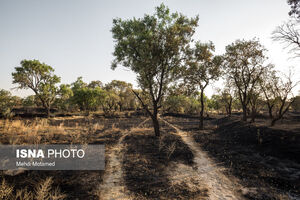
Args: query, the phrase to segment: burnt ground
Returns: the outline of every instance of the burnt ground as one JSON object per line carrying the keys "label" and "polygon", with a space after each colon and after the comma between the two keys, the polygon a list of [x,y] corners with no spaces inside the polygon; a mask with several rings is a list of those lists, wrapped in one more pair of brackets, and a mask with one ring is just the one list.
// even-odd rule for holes
{"label": "burnt ground", "polygon": [[[181,139],[179,136],[169,133],[174,131],[162,123],[162,130],[161,139],[154,136],[152,130],[143,129],[127,136],[124,139],[124,143],[127,148],[124,151],[123,167],[124,175],[124,179],[126,186],[131,192],[135,194],[135,199],[201,199],[207,197],[207,189],[204,187],[200,189],[192,190],[186,185],[173,183],[168,174],[171,163],[181,163],[190,166],[194,166],[195,163],[193,162],[194,156],[191,150]],[[175,144],[176,148],[172,152],[171,146]]]}
{"label": "burnt ground", "polygon": [[[58,117],[50,119],[49,124],[52,126],[63,126],[66,131],[70,128],[76,128],[79,137],[76,141],[92,144],[106,144],[106,166],[108,166],[111,160],[110,155],[111,149],[119,145],[120,139],[123,135],[129,134],[124,137],[122,151],[124,158],[120,162],[123,173],[124,184],[127,190],[132,194],[129,198],[137,199],[206,199],[208,190],[198,182],[193,183],[198,188],[192,188],[188,186],[186,181],[174,182],[175,177],[170,177],[170,170],[179,163],[185,166],[194,167],[195,163],[193,162],[194,156],[192,152],[179,136],[172,134],[175,130],[161,122],[162,132],[162,137],[159,139],[154,136],[151,121],[140,128],[136,127],[147,118],[140,116],[138,117],[134,116],[113,118],[97,117],[84,117],[76,116],[74,117]],[[59,187],[62,192],[67,195],[67,199],[99,199],[99,186],[103,183],[106,170],[102,171],[26,171],[12,176],[0,172],[0,181],[3,177],[8,184],[14,186],[14,194],[18,190],[27,188],[30,191],[34,191],[37,184],[48,177],[52,177],[53,181],[52,188]],[[61,144],[65,144],[74,142],[74,138],[68,134],[54,133],[50,143]],[[9,144],[11,135],[3,133],[0,138],[2,144]],[[24,119],[25,126],[34,125],[35,122],[29,119]],[[46,137],[42,137],[41,143],[49,143]],[[92,128],[96,124],[100,126],[99,130]],[[28,141],[20,139],[18,143],[27,143]],[[23,120],[21,117],[17,119]]]}
{"label": "burnt ground", "polygon": [[[299,127],[300,121],[299,114],[295,113],[290,115],[273,128],[269,127],[264,116],[260,116],[255,124],[241,122],[238,115],[230,117],[214,116],[205,120],[206,129],[199,133],[197,117],[191,116],[165,116],[164,119],[178,127],[192,136],[200,147],[207,152],[208,156],[216,163],[226,168],[223,172],[228,178],[233,177],[237,178],[244,189],[238,192],[247,199],[277,199],[289,195],[289,200],[300,196],[300,131]],[[190,169],[189,175],[194,176],[197,170],[193,170],[197,167],[194,162],[195,156],[187,144],[176,134],[174,129],[161,122],[163,136],[159,139],[154,137],[150,121],[143,127],[136,127],[147,118],[139,116],[133,116],[109,118],[93,116],[95,117],[73,117],[58,117],[50,121],[51,125],[60,126],[62,123],[66,130],[70,127],[92,127],[78,139],[91,144],[105,144],[108,155],[111,148],[117,145],[122,135],[127,134],[122,141],[123,146],[122,150],[123,158],[120,162],[124,184],[132,199],[207,199],[210,193],[210,188],[206,187],[206,183],[189,179],[185,181],[175,181],[176,177],[172,175],[174,168],[180,173]],[[53,187],[59,186],[62,192],[68,195],[67,199],[99,199],[97,195],[98,185],[102,183],[105,171],[27,171],[18,175],[11,176],[0,173],[0,181],[3,177],[10,185],[14,185],[14,189],[21,189],[25,187],[34,192],[34,186],[41,180],[49,176],[53,178]],[[53,134],[53,143],[69,143],[73,139],[66,135]],[[9,141],[8,135],[1,134],[1,144]],[[92,129],[93,124],[98,124],[103,127],[97,129]],[[109,155],[106,159],[106,166],[110,161]],[[176,146],[175,150],[171,146]]]}
{"label": "burnt ground", "polygon": [[[26,171],[17,175],[11,176],[0,172],[0,182],[3,177],[8,184],[14,186],[14,193],[19,189],[24,189],[25,187],[30,191],[34,191],[37,184],[48,177],[52,177],[53,181],[52,188],[58,186],[63,193],[67,195],[67,199],[73,200],[76,199],[99,199],[97,195],[98,185],[103,181],[103,177],[105,173],[105,170],[101,171]],[[117,144],[119,139],[123,133],[122,132],[131,128],[141,122],[145,118],[134,118],[130,117],[124,118],[110,118],[110,119],[101,117],[99,118],[63,118],[51,119],[49,122],[50,125],[57,126],[63,124],[64,127],[78,127],[78,132],[80,142],[84,141],[89,144],[105,144],[105,151],[109,152],[111,147]],[[59,134],[59,133],[53,136],[51,143],[60,144],[68,144],[75,141],[73,139],[70,135]],[[88,132],[88,134],[81,133],[79,129],[82,127],[92,127],[92,125],[97,123],[104,127],[99,130],[93,130]],[[2,144],[7,144],[11,136],[2,133],[0,138]],[[33,121],[26,119],[26,125],[32,123]],[[46,138],[42,138],[41,143],[47,143]],[[108,164],[109,158],[106,153],[106,165]]]}
{"label": "burnt ground", "polygon": [[219,117],[205,121],[206,126],[206,130],[200,132],[197,130],[198,120],[189,118],[170,118],[169,120],[186,131],[190,131],[194,138],[201,148],[209,153],[210,157],[214,159],[216,163],[220,163],[226,168],[225,175],[237,177],[246,190],[240,191],[246,199],[277,199],[286,195],[291,199],[296,198],[300,198],[300,132],[297,125],[300,123],[300,119],[298,115],[289,115],[286,119],[281,121],[273,128],[268,126],[268,122],[263,115],[259,118],[257,123],[241,122],[239,115],[229,117]]}
{"label": "burnt ground", "polygon": [[[52,189],[58,186],[63,193],[67,195],[67,199],[73,200],[76,199],[98,199],[96,195],[96,186],[103,181],[103,176],[105,172],[104,170],[102,171],[25,171],[25,172],[15,176],[0,175],[0,179],[3,177],[10,185],[14,185],[14,190],[20,189],[24,189],[24,187],[27,187],[29,191],[34,191],[36,184],[48,177],[52,177],[53,181]],[[102,136],[98,136],[96,141],[91,144],[106,144],[106,151],[109,151],[110,146],[116,144],[120,135],[120,131],[114,131],[116,132],[111,132]],[[64,141],[58,143],[65,143],[65,138],[60,141]],[[109,160],[106,158],[106,165]]]}

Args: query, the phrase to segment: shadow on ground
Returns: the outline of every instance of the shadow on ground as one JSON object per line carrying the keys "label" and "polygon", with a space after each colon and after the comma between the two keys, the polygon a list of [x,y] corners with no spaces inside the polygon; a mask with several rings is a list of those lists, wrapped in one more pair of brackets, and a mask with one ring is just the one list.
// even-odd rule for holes
{"label": "shadow on ground", "polygon": [[[194,199],[199,196],[206,197],[207,195],[207,190],[192,190],[183,184],[173,184],[168,177],[167,168],[171,162],[182,163],[186,165],[192,166],[194,156],[189,148],[178,136],[164,132],[162,136],[163,140],[160,142],[158,138],[154,136],[152,131],[147,132],[143,131],[142,133],[134,134],[126,136],[124,140],[125,147],[123,164],[124,178],[126,186],[131,192],[135,194],[136,199]],[[175,144],[176,148],[172,151],[171,145]]]}
{"label": "shadow on ground", "polygon": [[247,187],[248,191],[241,191],[247,199],[261,199],[265,200],[272,199],[279,199],[283,194],[291,197],[300,197],[300,134],[295,131],[287,131],[271,128],[264,126],[255,126],[248,123],[242,122],[236,117],[226,117],[214,121],[217,128],[214,131],[194,132],[194,138],[204,150],[208,151],[211,157],[220,162],[229,170],[225,173],[231,174],[239,178],[243,186]]}

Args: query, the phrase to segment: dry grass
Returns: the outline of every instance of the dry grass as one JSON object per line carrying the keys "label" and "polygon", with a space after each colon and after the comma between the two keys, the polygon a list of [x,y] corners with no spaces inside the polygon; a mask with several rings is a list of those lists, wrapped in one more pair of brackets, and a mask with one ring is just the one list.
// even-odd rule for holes
{"label": "dry grass", "polygon": [[3,179],[1,184],[0,187],[0,199],[3,200],[10,199],[11,195],[12,197],[13,187],[7,184],[5,180],[6,179]]}
{"label": "dry grass", "polygon": [[172,154],[173,154],[176,149],[176,141],[172,142],[167,148],[167,156],[169,160]]}
{"label": "dry grass", "polygon": [[52,177],[47,177],[46,179],[42,180],[38,183],[35,185],[35,189],[33,192],[28,190],[28,188],[26,187],[22,189],[18,189],[15,193],[13,193],[14,189],[14,187],[6,183],[5,179],[3,179],[1,184],[0,187],[0,199],[3,200],[62,200],[66,198],[68,196],[65,194],[61,193],[59,187],[57,187],[53,188],[52,186],[53,182]]}
{"label": "dry grass", "polygon": [[46,179],[41,181],[41,182],[36,185],[35,194],[35,199],[38,200],[62,200],[66,198],[66,195],[60,192],[60,189],[57,187],[53,189],[52,187],[53,181],[51,177],[47,177]]}
{"label": "dry grass", "polygon": [[[128,133],[130,126],[139,123],[139,119],[128,120],[111,118],[107,119],[102,118],[76,117],[61,118],[55,118],[45,119],[41,118],[0,120],[0,144],[13,144],[17,145],[36,144],[105,144],[106,151],[115,146],[121,136]],[[62,194],[57,186],[58,184],[63,186],[62,190],[70,199],[74,197],[80,196],[80,199],[94,199],[95,195],[92,193],[93,189],[102,179],[104,172],[75,172],[69,177],[69,173],[59,172],[40,172],[37,174],[33,172],[9,173],[2,171],[0,174],[0,186],[4,192],[1,193],[0,200],[4,199],[19,200],[32,200],[47,199],[56,200],[64,199],[66,195]],[[6,179],[6,183],[1,185],[2,177]],[[54,178],[44,178],[49,176]],[[73,174],[80,174],[78,176]],[[88,183],[86,180],[90,180]]]}
{"label": "dry grass", "polygon": [[153,128],[147,127],[134,127],[130,129],[130,132],[133,133],[145,133],[145,132],[153,130]]}
{"label": "dry grass", "polygon": [[166,135],[165,134],[161,134],[159,138],[159,145],[158,143],[159,151],[160,151],[164,148],[165,144],[164,145],[164,140]]}
{"label": "dry grass", "polygon": [[93,124],[91,129],[92,131],[103,130],[104,129],[104,125],[102,124],[97,123]]}
{"label": "dry grass", "polygon": [[[50,144],[61,143],[82,144],[86,144],[90,142],[89,137],[90,134],[94,134],[97,130],[101,132],[104,128],[103,124],[96,123],[94,124],[90,122],[86,123],[83,125],[76,122],[74,126],[70,127],[65,126],[63,121],[56,125],[51,125],[48,119],[36,119],[31,121],[23,120],[0,120],[1,143],[16,145],[17,144]],[[114,131],[117,129],[113,127]]]}

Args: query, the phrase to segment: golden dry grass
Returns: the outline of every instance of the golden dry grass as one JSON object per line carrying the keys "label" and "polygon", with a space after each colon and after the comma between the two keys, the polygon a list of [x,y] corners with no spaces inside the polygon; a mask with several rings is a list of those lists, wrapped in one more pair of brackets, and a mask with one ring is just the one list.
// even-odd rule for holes
{"label": "golden dry grass", "polygon": [[[94,124],[89,122],[88,124],[82,125],[78,123],[71,127],[69,126],[65,126],[63,121],[56,125],[50,125],[49,120],[47,119],[36,119],[31,121],[23,120],[0,120],[0,125],[1,143],[10,144],[41,144],[39,143],[47,144],[49,143],[53,144],[58,143],[85,144],[89,142],[89,134],[94,133],[97,131],[101,131],[105,128],[103,124],[96,123]],[[117,129],[113,127],[114,130]]]}
{"label": "golden dry grass", "polygon": [[66,199],[67,195],[61,192],[59,187],[54,187],[52,186],[53,182],[52,177],[48,177],[46,178],[39,181],[41,182],[36,183],[34,187],[34,191],[29,191],[27,187],[26,187],[22,189],[17,189],[14,194],[14,187],[10,185],[3,179],[1,184],[0,185],[0,199],[3,200],[61,200]]}
{"label": "golden dry grass", "polygon": [[130,129],[130,132],[133,133],[142,133],[153,130],[153,128],[149,127],[134,127]]}

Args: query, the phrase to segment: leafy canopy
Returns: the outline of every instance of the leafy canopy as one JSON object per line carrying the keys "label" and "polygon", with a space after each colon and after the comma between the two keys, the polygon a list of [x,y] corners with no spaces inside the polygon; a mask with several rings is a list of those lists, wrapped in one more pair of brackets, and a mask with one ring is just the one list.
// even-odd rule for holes
{"label": "leafy canopy", "polygon": [[15,72],[12,73],[13,81],[14,84],[18,84],[18,88],[23,89],[29,89],[33,90],[42,103],[44,107],[48,110],[50,110],[50,107],[54,100],[57,94],[58,88],[56,84],[60,82],[60,77],[53,75],[54,69],[50,66],[37,60],[22,60],[19,67],[15,67]]}
{"label": "leafy canopy", "polygon": [[204,90],[210,82],[216,80],[220,77],[221,73],[221,66],[224,59],[220,56],[214,56],[215,47],[212,42],[204,43],[196,42],[195,48],[191,49],[191,56],[188,62],[187,68],[184,71],[184,79],[185,79],[184,83],[188,85],[190,92],[197,92],[200,90]]}
{"label": "leafy canopy", "polygon": [[114,54],[115,58],[112,64],[112,68],[114,69],[119,65],[129,68],[137,74],[137,81],[142,90],[148,92],[156,103],[158,103],[163,93],[166,89],[169,83],[176,78],[177,70],[184,64],[185,54],[195,30],[198,21],[198,17],[189,19],[181,14],[176,12],[171,14],[168,8],[162,4],[156,8],[155,15],[146,15],[142,18],[134,18],[129,20],[115,19],[113,21],[112,33],[116,44]]}

